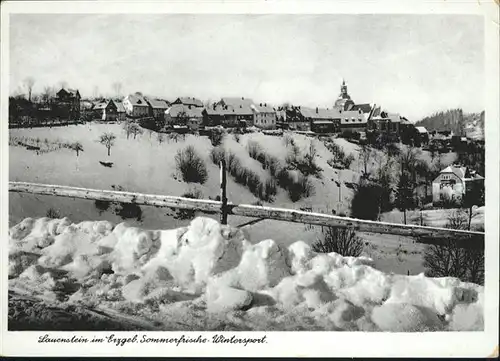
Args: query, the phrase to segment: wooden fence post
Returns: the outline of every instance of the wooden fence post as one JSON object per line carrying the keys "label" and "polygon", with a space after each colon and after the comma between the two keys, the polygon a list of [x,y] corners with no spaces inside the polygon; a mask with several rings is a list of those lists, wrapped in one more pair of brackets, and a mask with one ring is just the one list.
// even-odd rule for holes
{"label": "wooden fence post", "polygon": [[221,195],[220,193],[221,203],[221,215],[220,220],[221,224],[226,225],[227,223],[227,206],[226,185],[227,180],[226,177],[226,163],[224,158],[220,162],[220,185],[221,191],[220,189]]}

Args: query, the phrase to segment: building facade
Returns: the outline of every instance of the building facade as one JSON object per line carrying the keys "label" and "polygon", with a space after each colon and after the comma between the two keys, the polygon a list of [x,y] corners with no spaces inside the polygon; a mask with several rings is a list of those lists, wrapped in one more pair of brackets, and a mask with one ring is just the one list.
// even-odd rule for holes
{"label": "building facade", "polygon": [[127,117],[138,118],[145,117],[149,116],[149,105],[144,97],[139,93],[134,93],[136,94],[131,94],[127,96],[123,99],[123,105],[126,111]]}
{"label": "building facade", "polygon": [[168,103],[164,100],[156,99],[152,99],[146,98],[146,100],[149,106],[149,116],[151,116],[157,120],[163,120],[164,118],[165,112],[169,107]]}
{"label": "building facade", "polygon": [[484,178],[475,172],[465,167],[458,165],[451,165],[442,170],[439,174],[433,181],[432,186],[433,204],[438,205],[448,201],[457,203],[461,202],[465,193],[469,191],[479,191],[479,193],[484,192]]}
{"label": "building facade", "polygon": [[55,105],[57,115],[62,118],[66,118],[71,120],[80,118],[80,105],[81,97],[79,91],[74,89],[67,89],[63,88],[56,93]]}
{"label": "building facade", "polygon": [[116,104],[111,100],[107,101],[102,101],[95,104],[93,110],[93,115],[94,119],[102,121],[116,121],[118,117]]}
{"label": "building facade", "polygon": [[191,130],[198,130],[202,126],[203,122],[203,114],[204,108],[189,105],[177,104],[172,104],[165,112],[165,121],[166,125],[170,127],[179,126],[187,127]]}
{"label": "building facade", "polygon": [[361,109],[356,110],[340,111],[340,132],[348,131],[355,132],[366,132],[368,125],[368,120],[365,116]]}
{"label": "building facade", "polygon": [[254,126],[263,129],[276,129],[276,110],[265,103],[260,103],[257,105],[251,105],[251,107],[254,112],[254,117],[253,122]]}

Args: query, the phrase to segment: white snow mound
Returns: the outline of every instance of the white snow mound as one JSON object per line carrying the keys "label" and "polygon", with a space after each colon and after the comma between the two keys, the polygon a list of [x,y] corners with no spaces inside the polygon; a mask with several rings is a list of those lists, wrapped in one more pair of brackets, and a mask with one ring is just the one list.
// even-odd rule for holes
{"label": "white snow mound", "polygon": [[72,223],[67,219],[28,218],[11,228],[9,234],[9,283],[11,288],[61,302],[76,302],[146,315],[162,320],[178,318],[196,325],[195,313],[204,312],[246,329],[324,329],[328,330],[405,331],[483,330],[484,290],[482,286],[463,282],[454,278],[428,278],[423,275],[409,276],[387,274],[373,268],[373,261],[365,257],[344,257],[336,253],[316,254],[307,243],[298,241],[285,248],[268,239],[255,244],[249,242],[241,230],[222,225],[210,218],[197,217],[187,227],[169,230],[145,230],[122,223],[115,226],[107,221]]}

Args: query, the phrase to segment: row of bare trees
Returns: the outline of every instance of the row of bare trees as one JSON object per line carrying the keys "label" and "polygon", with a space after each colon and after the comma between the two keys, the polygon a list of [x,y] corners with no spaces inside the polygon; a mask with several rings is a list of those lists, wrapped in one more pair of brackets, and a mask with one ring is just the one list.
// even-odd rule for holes
{"label": "row of bare trees", "polygon": [[[38,94],[34,94],[33,91],[36,81],[33,76],[28,76],[23,80],[21,85],[15,90],[13,96],[16,97],[21,97],[26,91],[28,101],[37,103],[48,104],[51,99],[55,97],[57,91],[62,88],[67,88],[68,84],[66,81],[62,80],[57,83],[57,86],[44,86],[42,91]],[[112,85],[114,96],[122,96],[122,82],[114,82]],[[93,90],[93,95],[95,99],[100,97],[99,89],[96,85]]]}

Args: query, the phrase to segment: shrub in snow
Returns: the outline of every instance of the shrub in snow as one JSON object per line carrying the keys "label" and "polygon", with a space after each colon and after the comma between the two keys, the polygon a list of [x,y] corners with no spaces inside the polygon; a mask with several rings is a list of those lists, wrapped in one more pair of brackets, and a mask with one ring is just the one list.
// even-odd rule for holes
{"label": "shrub in snow", "polygon": [[316,252],[327,253],[335,252],[343,256],[359,257],[362,253],[364,244],[362,239],[358,237],[355,231],[351,228],[329,227],[322,227],[323,238],[318,240],[312,245],[312,249]]}
{"label": "shrub in snow", "polygon": [[[461,248],[454,240],[446,239],[441,239],[435,244],[427,245],[424,255],[424,266],[426,269],[426,274],[432,277],[443,277],[450,276],[458,278],[466,282],[471,282],[479,284],[484,284],[484,249],[475,249]],[[468,226],[467,216],[463,210],[458,210],[450,213],[446,227],[448,228],[465,230]],[[468,242],[472,242],[479,237],[484,238],[484,236],[473,236]]]}
{"label": "shrub in snow", "polygon": [[286,169],[282,169],[278,174],[277,178],[278,180],[278,184],[287,191],[289,197],[292,202],[295,202],[303,198],[306,198],[314,194],[314,187],[312,183],[309,178],[301,173],[292,173]]}
{"label": "shrub in snow", "polygon": [[326,147],[332,154],[332,158],[326,162],[332,167],[338,169],[349,169],[351,165],[355,158],[352,154],[346,155],[342,148],[335,143],[330,139],[324,142]]}
{"label": "shrub in snow", "polygon": [[56,219],[61,218],[59,211],[53,208],[49,208],[46,213],[46,217]]}
{"label": "shrub in snow", "polygon": [[115,205],[115,211],[114,209],[115,214],[119,216],[123,219],[135,219],[140,222],[142,221],[142,210],[140,206],[134,203],[126,203],[120,202]]}
{"label": "shrub in snow", "polygon": [[107,211],[110,207],[112,203],[110,201],[100,200],[95,200],[94,203],[95,206],[98,210],[100,215],[102,212]]}
{"label": "shrub in snow", "polygon": [[176,166],[177,170],[181,173],[182,177],[185,182],[196,183],[204,184],[208,178],[208,174],[206,166],[204,161],[199,154],[198,154],[193,146],[188,146],[183,149],[178,151],[175,157]]}
{"label": "shrub in snow", "polygon": [[212,148],[210,155],[213,163],[218,166],[223,159],[225,159],[226,153],[224,148],[220,146]]}
{"label": "shrub in snow", "polygon": [[[195,210],[185,209],[175,209],[175,218],[184,220],[188,219],[192,219],[196,216],[196,212]],[[187,192],[181,195],[181,197],[193,199],[199,199],[203,198],[202,192],[198,189],[194,189]]]}
{"label": "shrub in snow", "polygon": [[224,131],[220,129],[214,128],[209,132],[209,138],[211,142],[211,144],[215,147],[221,145],[224,138]]}
{"label": "shrub in snow", "polygon": [[381,198],[382,190],[380,186],[374,183],[368,182],[362,182],[354,189],[354,193],[351,202],[351,214],[353,218],[372,220],[377,220],[380,212]]}

